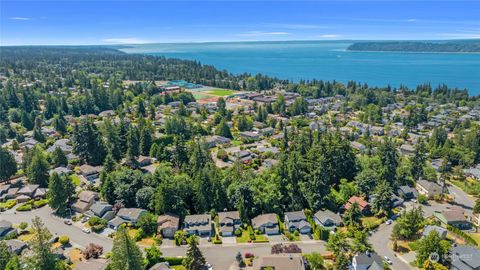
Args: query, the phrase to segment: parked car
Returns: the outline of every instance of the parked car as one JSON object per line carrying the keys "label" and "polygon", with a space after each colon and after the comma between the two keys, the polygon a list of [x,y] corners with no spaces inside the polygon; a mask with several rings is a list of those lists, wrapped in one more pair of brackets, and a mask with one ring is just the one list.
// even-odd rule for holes
{"label": "parked car", "polygon": [[80,221],[82,222],[80,223],[85,223],[90,219],[88,217],[83,217]]}
{"label": "parked car", "polygon": [[392,224],[392,220],[390,219],[389,218],[386,222],[387,226],[388,225]]}
{"label": "parked car", "polygon": [[390,258],[386,256],[384,256],[384,259],[387,264],[392,265],[392,262]]}
{"label": "parked car", "polygon": [[87,228],[84,228],[82,231],[87,234],[90,234],[91,232],[91,230]]}
{"label": "parked car", "polygon": [[206,265],[205,264],[207,270],[213,270],[213,268],[211,264],[207,262]]}
{"label": "parked car", "polygon": [[65,219],[64,224],[68,225],[72,225],[72,221],[70,220],[66,220]]}

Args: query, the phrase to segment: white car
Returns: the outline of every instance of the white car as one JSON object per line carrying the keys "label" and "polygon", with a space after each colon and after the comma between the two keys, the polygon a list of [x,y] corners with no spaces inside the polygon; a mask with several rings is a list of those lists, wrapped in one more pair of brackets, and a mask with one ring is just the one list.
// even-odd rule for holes
{"label": "white car", "polygon": [[390,258],[386,256],[384,256],[384,259],[387,264],[392,265],[392,262]]}
{"label": "white car", "polygon": [[91,230],[87,228],[85,228],[81,230],[83,231],[83,232],[87,234],[91,233]]}
{"label": "white car", "polygon": [[386,225],[388,225],[392,224],[392,220],[390,219],[389,218],[386,222]]}
{"label": "white car", "polygon": [[211,264],[207,262],[205,265],[207,270],[213,270],[213,268]]}

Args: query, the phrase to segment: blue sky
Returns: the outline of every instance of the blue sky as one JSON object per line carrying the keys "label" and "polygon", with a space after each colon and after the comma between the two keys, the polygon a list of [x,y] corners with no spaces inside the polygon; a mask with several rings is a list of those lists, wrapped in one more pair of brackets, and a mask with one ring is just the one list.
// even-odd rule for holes
{"label": "blue sky", "polygon": [[39,45],[64,44],[68,45],[173,42],[187,42],[281,40],[388,39],[459,39],[480,38],[480,1],[434,1],[430,0],[418,1],[309,1],[305,2],[299,1],[180,1],[175,2],[163,1],[36,1],[0,0],[0,45]]}

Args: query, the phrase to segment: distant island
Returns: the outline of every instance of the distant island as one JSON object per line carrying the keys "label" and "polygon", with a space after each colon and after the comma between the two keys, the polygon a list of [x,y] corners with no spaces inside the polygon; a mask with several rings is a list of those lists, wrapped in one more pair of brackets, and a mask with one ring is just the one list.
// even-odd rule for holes
{"label": "distant island", "polygon": [[476,53],[480,52],[480,40],[475,40],[467,41],[463,40],[461,41],[448,41],[444,42],[434,41],[383,41],[361,42],[354,43],[347,48],[347,50],[354,51],[384,51],[407,52],[447,52],[470,53]]}

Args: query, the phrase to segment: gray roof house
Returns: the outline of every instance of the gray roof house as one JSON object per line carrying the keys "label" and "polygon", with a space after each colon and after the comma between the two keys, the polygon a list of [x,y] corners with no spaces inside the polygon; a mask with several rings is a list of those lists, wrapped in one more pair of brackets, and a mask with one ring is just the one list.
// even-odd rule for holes
{"label": "gray roof house", "polygon": [[119,226],[123,224],[132,223],[130,224],[135,225],[138,220],[142,215],[146,213],[146,210],[138,208],[122,208],[117,212],[117,216],[109,221],[108,222],[108,227],[114,230],[118,229]]}
{"label": "gray roof house", "polygon": [[418,180],[416,184],[416,188],[419,194],[427,196],[428,198],[432,198],[437,195],[442,195],[443,191],[442,187],[438,184],[437,183],[425,180]]}
{"label": "gray roof house", "polygon": [[19,255],[21,254],[23,250],[27,248],[27,244],[24,242],[20,240],[16,239],[5,240],[7,246],[11,253],[13,253],[17,255]]}
{"label": "gray roof house", "polygon": [[234,232],[241,224],[240,215],[238,211],[230,211],[226,212],[219,212],[218,215],[219,225],[219,229],[223,237],[224,236],[233,236]]}
{"label": "gray roof house", "polygon": [[158,228],[158,232],[162,233],[163,237],[168,238],[173,238],[175,233],[178,229],[179,227],[180,220],[179,216],[171,213],[166,213],[163,215],[158,216],[157,222]]}
{"label": "gray roof house", "polygon": [[290,231],[294,231],[296,230],[303,234],[307,234],[311,232],[311,226],[307,219],[303,210],[302,211],[288,212],[285,213],[285,227]]}
{"label": "gray roof house", "polygon": [[95,201],[87,212],[83,213],[87,216],[92,217],[94,216],[109,220],[113,219],[115,217],[115,213],[113,211],[113,206],[107,203],[108,202]]}
{"label": "gray roof house", "polygon": [[268,213],[270,214],[264,214],[257,216],[251,220],[253,229],[258,230],[268,235],[275,235],[280,233],[277,215],[273,213]]}
{"label": "gray roof house", "polygon": [[450,251],[451,257],[451,270],[476,270],[480,269],[480,249],[472,246],[462,245],[457,245],[452,247]]}
{"label": "gray roof house", "polygon": [[32,185],[27,185],[18,190],[17,194],[29,196],[27,197],[33,197],[34,194],[37,188],[39,188],[39,185],[31,184]]}
{"label": "gray roof house", "polygon": [[447,235],[447,230],[444,228],[439,226],[433,225],[426,225],[422,233],[422,237],[428,236],[432,231],[436,231],[439,235],[441,238],[445,239]]}
{"label": "gray roof house", "polygon": [[398,196],[399,196],[405,200],[407,200],[415,198],[418,196],[418,193],[416,189],[406,185],[404,186],[400,186],[397,188],[397,192]]}
{"label": "gray roof house", "polygon": [[8,221],[4,220],[0,220],[0,239],[1,239],[17,232],[16,231],[12,226],[12,223]]}
{"label": "gray roof house", "polygon": [[378,254],[374,253],[359,253],[353,257],[352,260],[352,269],[355,270],[383,270],[383,261],[381,257]]}
{"label": "gray roof house", "polygon": [[187,215],[184,220],[184,229],[188,232],[186,233],[196,235],[203,236],[211,236],[212,234],[212,227],[211,218],[209,214],[199,214],[197,215]]}
{"label": "gray roof house", "polygon": [[85,191],[80,192],[80,193],[76,202],[71,206],[72,210],[73,210],[79,213],[83,213],[87,211],[99,197],[99,194],[96,192],[84,190]]}
{"label": "gray roof house", "polygon": [[342,220],[339,214],[333,212],[327,209],[328,210],[320,210],[315,213],[314,218],[315,223],[322,226],[323,227],[330,230],[335,230],[336,227],[341,225],[342,221]]}

